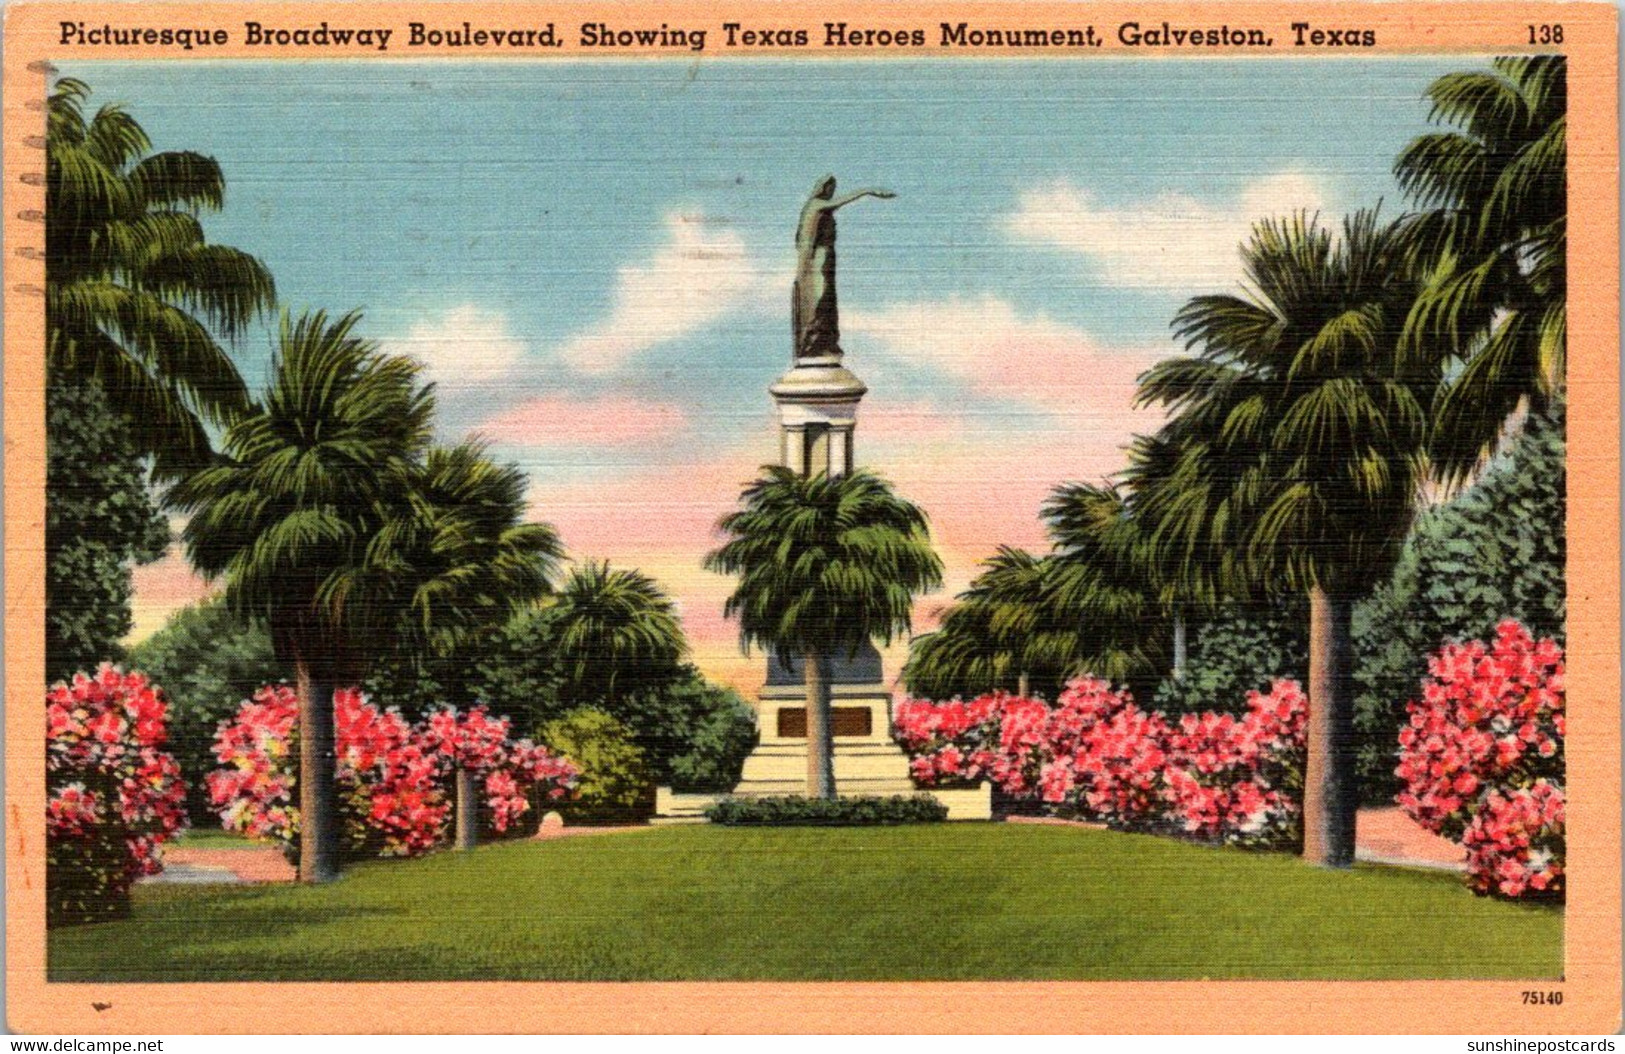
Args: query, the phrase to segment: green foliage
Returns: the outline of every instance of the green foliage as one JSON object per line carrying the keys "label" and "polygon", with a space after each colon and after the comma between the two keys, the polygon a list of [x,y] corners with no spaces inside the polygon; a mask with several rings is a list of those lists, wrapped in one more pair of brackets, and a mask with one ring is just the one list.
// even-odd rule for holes
{"label": "green foliage", "polygon": [[712,823],[724,826],[890,826],[904,824],[943,822],[947,818],[948,809],[930,795],[918,794],[913,796],[813,798],[798,796],[748,798],[727,798],[708,808],[705,814]]}
{"label": "green foliage", "polygon": [[46,683],[69,677],[76,670],[94,670],[99,662],[123,658],[121,639],[131,631],[132,565],[161,557],[169,540],[168,524],[158,513],[145,482],[146,473],[124,427],[108,403],[100,383],[93,380],[71,385],[54,375],[49,379],[46,404],[47,488],[45,539],[46,552],[45,631]]}
{"label": "green foliage", "polygon": [[738,584],[725,605],[725,615],[739,618],[742,640],[790,654],[851,652],[878,638],[888,642],[909,630],[914,596],[941,586],[941,563],[930,547],[925,512],[899,496],[878,476],[863,470],[840,476],[804,475],[773,465],[741,495],[743,508],[724,517],[719,526],[729,539],[705,559],[709,570],[738,576]]}
{"label": "green foliage", "polygon": [[1395,164],[1396,179],[1421,210],[1407,221],[1405,236],[1412,257],[1428,271],[1425,289],[1405,322],[1405,350],[1414,357],[1449,359],[1451,375],[1435,407],[1431,456],[1436,470],[1451,482],[1466,482],[1485,454],[1500,444],[1503,423],[1524,403],[1540,411],[1562,392],[1566,363],[1567,80],[1564,56],[1539,55],[1494,58],[1490,69],[1449,73],[1435,80],[1427,92],[1439,131],[1419,136],[1402,151]]}
{"label": "green foliage", "polygon": [[677,790],[692,792],[730,790],[738,781],[745,760],[757,742],[756,713],[734,690],[708,682],[693,666],[684,666],[673,680],[622,700],[609,712],[628,727],[639,746],[646,752],[654,780]]}
{"label": "green foliage", "polygon": [[1416,362],[1399,352],[1400,325],[1417,297],[1418,283],[1404,265],[1398,228],[1363,210],[1344,220],[1340,235],[1307,215],[1258,221],[1241,255],[1249,279],[1247,294],[1194,297],[1174,317],[1175,334],[1198,354],[1162,360],[1141,377],[1138,403],[1166,406],[1172,417],[1159,434],[1158,471],[1138,481],[1135,509],[1160,550],[1158,566],[1204,567],[1230,595],[1249,588],[1302,591],[1316,586],[1334,597],[1357,598],[1386,576],[1397,556],[1423,475],[1431,405],[1441,377],[1438,363]]}
{"label": "green foliage", "polygon": [[1390,580],[1355,609],[1356,707],[1362,799],[1371,804],[1390,802],[1396,790],[1397,731],[1426,671],[1426,659],[1446,640],[1490,639],[1498,622],[1513,617],[1537,636],[1565,641],[1566,479],[1563,406],[1559,402],[1550,418],[1530,418],[1521,436],[1491,464],[1478,482],[1451,502],[1422,512]]}
{"label": "green foliage", "polygon": [[579,708],[541,726],[540,742],[578,765],[581,775],[575,799],[558,805],[559,811],[575,821],[629,822],[648,814],[651,804],[652,775],[644,751],[634,742],[631,732],[611,715],[591,708]]}
{"label": "green foliage", "polygon": [[552,611],[550,625],[563,696],[575,705],[613,705],[616,699],[672,683],[688,647],[672,601],[654,580],[635,569],[616,569],[605,563],[590,562],[573,567]]}
{"label": "green foliage", "polygon": [[221,600],[213,599],[174,611],[161,629],[129,650],[129,666],[147,674],[157,684],[162,685],[168,703],[168,749],[177,759],[188,787],[188,809],[195,826],[218,826],[209,805],[203,776],[218,766],[212,750],[217,724],[234,716],[240,703],[264,685],[281,681],[289,675],[286,666],[275,658],[270,638],[263,628],[241,621]]}
{"label": "green foliage", "polygon": [[1224,605],[1195,626],[1183,678],[1165,678],[1155,691],[1153,707],[1171,715],[1207,711],[1244,714],[1248,691],[1266,691],[1274,679],[1287,676],[1306,684],[1308,648],[1304,633],[1308,619],[1306,602],[1296,597],[1265,605]]}
{"label": "green foliage", "polygon": [[46,309],[48,370],[74,387],[99,380],[136,453],[153,458],[154,471],[167,480],[206,463],[212,450],[206,425],[224,423],[248,406],[247,393],[231,357],[211,330],[233,337],[275,302],[273,279],[262,263],[237,249],[207,243],[197,213],[219,210],[224,201],[225,181],[215,160],[192,152],[149,153],[152,144],[137,121],[116,104],[101,107],[87,120],[88,85],[68,77],[55,83],[47,105]]}

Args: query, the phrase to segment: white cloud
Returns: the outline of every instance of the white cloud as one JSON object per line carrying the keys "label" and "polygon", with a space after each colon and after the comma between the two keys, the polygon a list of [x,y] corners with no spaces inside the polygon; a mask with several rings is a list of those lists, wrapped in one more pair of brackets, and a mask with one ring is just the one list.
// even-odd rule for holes
{"label": "white cloud", "polygon": [[383,341],[384,351],[413,358],[424,366],[429,379],[437,381],[443,395],[453,395],[503,384],[517,371],[523,359],[526,344],[510,332],[507,316],[473,304],[464,304],[453,307],[438,315],[413,324],[405,336]]}
{"label": "white cloud", "polygon": [[1256,219],[1307,209],[1312,212],[1324,208],[1327,194],[1314,175],[1286,170],[1251,182],[1234,200],[1217,205],[1177,192],[1168,192],[1150,200],[1117,209],[1101,205],[1091,192],[1066,182],[1056,183],[1023,193],[1016,211],[1005,218],[1005,230],[1018,240],[1057,248],[1087,257],[1099,264],[1102,280],[1113,286],[1180,288],[1195,291],[1230,285],[1241,276],[1238,250]]}
{"label": "white cloud", "polygon": [[760,295],[764,286],[774,283],[774,276],[752,258],[739,234],[700,217],[672,213],[665,218],[666,241],[647,262],[621,267],[617,273],[613,305],[607,318],[567,341],[558,352],[565,363],[581,371],[600,374],[612,372],[638,353],[701,329]]}

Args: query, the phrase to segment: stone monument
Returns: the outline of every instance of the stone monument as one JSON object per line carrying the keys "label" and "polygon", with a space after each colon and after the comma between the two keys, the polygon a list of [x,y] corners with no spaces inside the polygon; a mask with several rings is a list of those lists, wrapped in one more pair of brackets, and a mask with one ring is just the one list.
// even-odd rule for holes
{"label": "stone monument", "polygon": [[[836,198],[834,176],[819,180],[803,208],[796,232],[797,268],[791,296],[792,367],[769,388],[779,416],[779,463],[799,473],[841,475],[853,471],[857,407],[867,388],[842,362],[836,289],[835,211],[864,197],[892,198],[890,190],[865,189]],[[834,786],[840,796],[915,794],[906,756],[891,737],[891,694],[884,681],[881,657],[871,642],[852,655],[830,655]],[[768,651],[765,682],[757,697],[759,743],[744,765],[735,796],[803,795],[807,787],[807,710],[801,656],[782,657]],[[955,818],[986,818],[989,800],[985,789],[938,793]],[[712,800],[709,796],[674,795],[663,789],[657,796],[657,813],[670,817],[697,815]]]}

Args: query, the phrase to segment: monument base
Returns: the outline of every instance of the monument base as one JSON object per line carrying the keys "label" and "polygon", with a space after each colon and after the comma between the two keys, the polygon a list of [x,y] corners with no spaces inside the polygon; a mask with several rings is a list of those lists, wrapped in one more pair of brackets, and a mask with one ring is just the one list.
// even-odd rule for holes
{"label": "monument base", "polygon": [[[926,791],[916,787],[909,774],[908,757],[891,737],[890,694],[883,684],[836,684],[832,686],[833,766],[838,796],[891,796],[930,793],[949,808],[949,820],[985,820],[991,818],[991,787]],[[731,793],[731,797],[804,796],[807,792],[806,698],[804,689],[799,685],[769,684],[762,689],[758,704],[759,743],[743,765],[740,781]],[[674,793],[667,788],[657,789],[656,815],[669,821],[700,817],[721,795]]]}

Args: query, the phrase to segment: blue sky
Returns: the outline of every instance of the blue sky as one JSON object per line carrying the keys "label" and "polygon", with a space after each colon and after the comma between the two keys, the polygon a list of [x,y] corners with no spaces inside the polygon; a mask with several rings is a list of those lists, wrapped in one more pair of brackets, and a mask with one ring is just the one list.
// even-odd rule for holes
{"label": "blue sky", "polygon": [[[538,514],[558,520],[573,551],[668,567],[668,576],[697,563],[705,538],[639,534],[638,524],[714,521],[732,488],[772,453],[768,385],[788,364],[788,275],[794,219],[816,177],[833,171],[844,189],[884,185],[898,198],[858,203],[840,214],[840,288],[848,363],[872,385],[859,428],[859,455],[908,485],[941,525],[953,586],[1000,540],[1034,545],[1036,500],[1050,483],[1110,472],[1136,419],[1126,413],[1132,375],[1171,348],[1167,322],[1185,298],[1235,283],[1235,247],[1253,217],[1307,205],[1332,216],[1385,198],[1388,215],[1403,205],[1389,170],[1397,150],[1427,127],[1424,88],[1468,59],[1130,60],[965,60],[70,63],[61,71],[91,83],[94,102],[126,102],[161,149],[194,149],[218,158],[229,182],[226,210],[205,220],[210,239],[244,248],[267,261],[290,308],[365,309],[365,331],[393,349],[422,357],[440,386],[447,435],[479,429],[532,474]],[[245,339],[239,358],[253,381],[269,358],[268,332]],[[957,511],[993,491],[1008,497],[977,517]],[[610,521],[639,505],[632,524]],[[980,478],[981,493],[952,489]]]}

